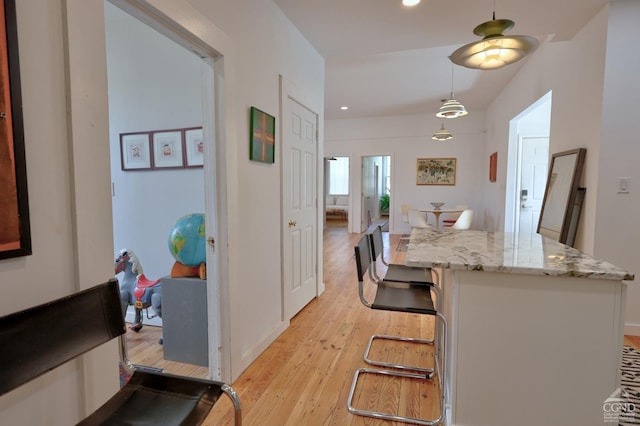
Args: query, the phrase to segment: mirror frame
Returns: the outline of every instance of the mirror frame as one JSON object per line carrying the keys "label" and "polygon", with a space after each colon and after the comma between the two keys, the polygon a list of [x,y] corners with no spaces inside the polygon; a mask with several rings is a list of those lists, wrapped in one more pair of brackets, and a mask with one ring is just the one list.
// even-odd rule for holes
{"label": "mirror frame", "polygon": [[543,201],[538,224],[537,232],[549,238],[556,239],[540,232],[545,215],[545,206],[546,208],[549,195],[551,178],[555,173],[558,174],[556,159],[568,156],[575,156],[575,160],[572,165],[570,186],[566,198],[567,201],[564,209],[561,228],[557,230],[549,228],[543,228],[560,233],[557,240],[561,243],[566,244],[571,225],[574,204],[575,204],[584,165],[586,154],[586,148],[580,148],[553,154],[550,163]]}

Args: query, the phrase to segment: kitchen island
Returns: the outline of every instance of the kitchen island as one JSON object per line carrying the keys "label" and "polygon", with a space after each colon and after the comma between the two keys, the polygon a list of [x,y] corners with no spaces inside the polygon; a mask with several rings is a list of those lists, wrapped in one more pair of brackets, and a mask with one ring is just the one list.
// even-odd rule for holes
{"label": "kitchen island", "polygon": [[632,273],[537,234],[490,233],[481,231],[413,229],[406,256],[407,266],[440,268],[441,307],[449,323],[445,380],[447,393],[446,424],[476,426],[604,425],[603,403],[618,389],[627,281],[635,279]]}

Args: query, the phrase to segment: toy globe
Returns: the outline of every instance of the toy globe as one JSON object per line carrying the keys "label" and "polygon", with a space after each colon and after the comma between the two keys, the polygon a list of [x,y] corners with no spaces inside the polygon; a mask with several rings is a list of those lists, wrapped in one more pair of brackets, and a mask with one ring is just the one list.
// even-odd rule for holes
{"label": "toy globe", "polygon": [[205,237],[205,219],[204,214],[189,214],[178,219],[169,234],[168,243],[169,250],[176,261],[184,265],[195,267],[200,265],[206,262]]}

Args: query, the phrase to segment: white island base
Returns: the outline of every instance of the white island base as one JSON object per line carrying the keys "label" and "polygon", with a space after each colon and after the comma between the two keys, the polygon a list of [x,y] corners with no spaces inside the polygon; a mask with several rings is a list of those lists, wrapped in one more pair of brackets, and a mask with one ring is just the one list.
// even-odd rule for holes
{"label": "white island base", "polygon": [[603,425],[603,402],[617,389],[623,334],[625,286],[622,282],[580,278],[463,271],[447,271],[444,278],[451,283],[448,304],[450,338],[448,371],[449,401],[449,424],[477,426]]}
{"label": "white island base", "polygon": [[618,267],[536,234],[510,234],[475,231],[440,231],[413,229],[406,257],[406,265],[441,269],[441,307],[448,321],[448,336],[445,380],[447,395],[446,424],[458,426],[600,426],[605,424],[604,401],[618,390],[623,339],[623,325],[627,280],[634,280],[634,275]]}

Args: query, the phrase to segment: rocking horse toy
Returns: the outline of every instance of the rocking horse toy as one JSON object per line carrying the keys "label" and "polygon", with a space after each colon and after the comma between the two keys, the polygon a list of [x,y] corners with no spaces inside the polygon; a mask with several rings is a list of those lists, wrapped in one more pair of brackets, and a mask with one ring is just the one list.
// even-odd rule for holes
{"label": "rocking horse toy", "polygon": [[[161,301],[161,286],[160,279],[154,281],[147,279],[137,257],[133,251],[126,249],[122,249],[119,255],[115,260],[115,273],[125,272],[119,283],[123,317],[125,316],[129,305],[135,306],[135,316],[133,324],[130,327],[133,331],[138,332],[142,329],[143,323],[143,308],[146,312],[147,318],[151,319],[157,316],[162,318]],[[149,316],[148,307],[153,307],[155,315]]]}

